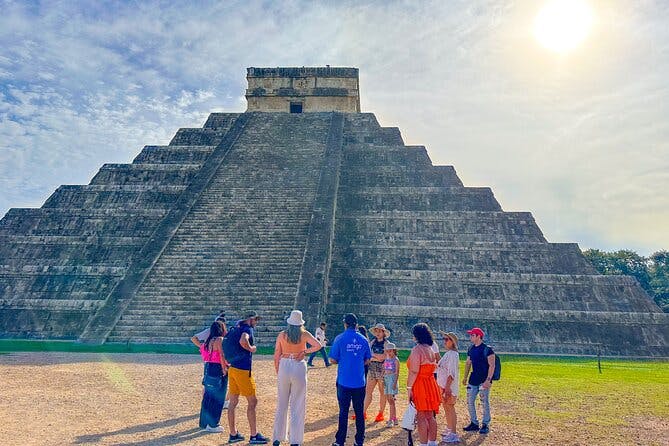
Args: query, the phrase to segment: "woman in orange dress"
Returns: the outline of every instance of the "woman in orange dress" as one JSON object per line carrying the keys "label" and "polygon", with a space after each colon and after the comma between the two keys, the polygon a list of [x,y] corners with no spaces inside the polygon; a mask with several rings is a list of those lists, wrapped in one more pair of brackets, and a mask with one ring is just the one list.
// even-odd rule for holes
{"label": "woman in orange dress", "polygon": [[439,412],[441,401],[441,395],[434,376],[437,365],[431,347],[434,341],[432,334],[427,324],[419,323],[414,326],[412,331],[416,344],[413,348],[407,362],[409,371],[407,385],[409,399],[414,405],[417,411],[417,423],[420,445],[437,446],[437,427],[435,414]]}

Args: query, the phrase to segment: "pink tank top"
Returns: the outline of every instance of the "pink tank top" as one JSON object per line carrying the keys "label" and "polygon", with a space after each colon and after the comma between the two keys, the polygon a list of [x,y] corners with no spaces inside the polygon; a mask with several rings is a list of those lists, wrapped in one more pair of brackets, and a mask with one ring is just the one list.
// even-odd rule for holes
{"label": "pink tank top", "polygon": [[204,342],[200,346],[200,350],[201,356],[204,362],[221,363],[221,356],[220,352],[214,350],[210,351],[206,349]]}

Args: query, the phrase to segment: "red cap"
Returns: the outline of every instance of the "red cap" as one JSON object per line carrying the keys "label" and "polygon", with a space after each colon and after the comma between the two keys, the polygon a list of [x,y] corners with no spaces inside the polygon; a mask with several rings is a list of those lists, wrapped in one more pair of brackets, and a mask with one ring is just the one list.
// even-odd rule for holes
{"label": "red cap", "polygon": [[484,337],[484,333],[482,329],[477,327],[475,327],[470,330],[467,331],[467,334],[472,334],[477,335],[482,338]]}

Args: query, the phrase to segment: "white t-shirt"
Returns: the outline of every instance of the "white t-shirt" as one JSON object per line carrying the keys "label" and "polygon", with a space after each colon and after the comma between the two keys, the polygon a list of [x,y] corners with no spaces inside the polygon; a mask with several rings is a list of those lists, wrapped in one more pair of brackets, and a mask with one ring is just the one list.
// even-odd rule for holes
{"label": "white t-shirt", "polygon": [[433,342],[431,346],[432,351],[437,354],[440,353],[438,344],[435,342]]}
{"label": "white t-shirt", "polygon": [[446,386],[448,376],[452,376],[453,380],[451,384],[451,392],[454,396],[458,396],[459,382],[459,356],[457,351],[449,350],[444,353],[439,362],[437,368],[437,383],[440,388],[445,388]]}
{"label": "white t-shirt", "polygon": [[210,328],[207,328],[195,334],[194,336],[201,341],[206,341],[206,340],[209,336],[210,332]]}
{"label": "white t-shirt", "polygon": [[325,346],[325,338],[326,340],[325,332],[321,327],[317,327],[315,333],[315,337],[319,342],[322,346]]}

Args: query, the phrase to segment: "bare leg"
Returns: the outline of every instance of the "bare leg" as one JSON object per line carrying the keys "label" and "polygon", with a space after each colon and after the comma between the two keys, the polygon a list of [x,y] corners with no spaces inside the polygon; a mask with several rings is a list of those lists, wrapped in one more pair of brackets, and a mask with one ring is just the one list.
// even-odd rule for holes
{"label": "bare leg", "polygon": [[371,403],[373,396],[373,392],[375,385],[376,387],[377,380],[373,380],[369,379],[366,386],[366,391],[364,403],[364,407],[363,412],[366,414],[369,406]]}
{"label": "bare leg", "polygon": [[428,412],[427,424],[428,426],[428,441],[436,441],[437,435],[437,424],[435,414],[431,412]]}
{"label": "bare leg", "polygon": [[394,395],[388,395],[386,398],[390,407],[390,420],[395,420],[397,417],[396,410],[396,406],[395,399]]}
{"label": "bare leg", "polygon": [[237,433],[236,425],[235,420],[235,411],[239,401],[239,395],[230,395],[229,400],[229,405],[227,414],[229,426],[230,434],[233,435]]}
{"label": "bare leg", "polygon": [[248,405],[247,410],[247,418],[249,423],[250,433],[251,436],[255,436],[257,433],[256,414],[257,400],[257,396],[251,396],[247,398]]}
{"label": "bare leg", "polygon": [[456,432],[457,416],[455,409],[455,405],[453,404],[445,403],[443,406],[444,408],[447,426],[451,432]]}
{"label": "bare leg", "polygon": [[379,412],[383,414],[385,411],[386,403],[386,399],[384,389],[383,380],[379,380],[381,381],[378,381],[378,386],[380,394],[380,407]]}
{"label": "bare leg", "polygon": [[428,433],[429,425],[428,427],[429,422],[427,418],[431,416],[431,412],[425,411],[418,411],[417,416],[417,425],[420,443],[425,445],[428,441]]}

